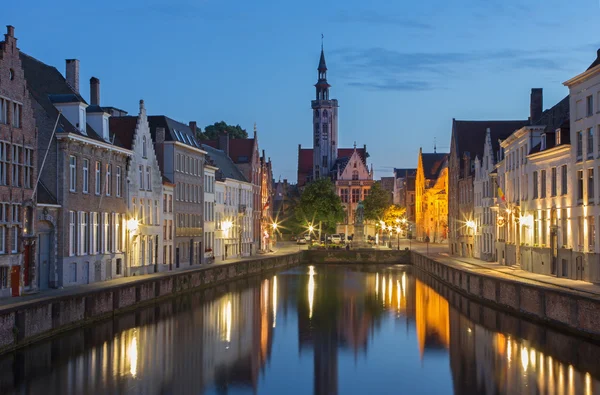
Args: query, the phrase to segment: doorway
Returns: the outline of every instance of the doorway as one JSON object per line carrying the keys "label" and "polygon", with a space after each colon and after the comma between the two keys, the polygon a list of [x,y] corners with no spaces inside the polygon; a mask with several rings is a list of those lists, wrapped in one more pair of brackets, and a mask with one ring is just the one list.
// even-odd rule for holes
{"label": "doorway", "polygon": [[39,251],[39,271],[38,280],[39,278],[38,286],[40,290],[45,290],[49,288],[50,259],[51,249],[51,236],[50,232],[39,233],[38,239]]}

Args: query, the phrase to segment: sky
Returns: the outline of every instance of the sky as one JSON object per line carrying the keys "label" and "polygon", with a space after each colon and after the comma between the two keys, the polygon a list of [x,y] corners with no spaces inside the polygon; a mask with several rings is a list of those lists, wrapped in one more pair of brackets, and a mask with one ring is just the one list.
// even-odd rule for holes
{"label": "sky", "polygon": [[391,175],[394,167],[416,167],[418,151],[433,152],[434,141],[438,152],[449,152],[452,119],[524,119],[528,118],[530,88],[544,88],[544,108],[549,108],[569,93],[561,83],[584,71],[593,61],[600,46],[597,23],[600,12],[600,0],[498,0],[426,1],[354,0],[306,1],[158,0],[104,0],[100,2],[65,0],[22,0],[3,3],[0,24],[14,26],[20,50],[64,71],[66,58],[78,58],[81,63],[81,93],[89,99],[89,77],[101,79],[101,105],[118,107],[137,115],[139,99],[144,99],[149,115],[163,114],[184,123],[195,120],[202,128],[217,121],[239,124],[251,134],[256,122],[260,147],[273,161],[273,177],[296,182],[298,145],[312,147],[312,115],[309,102],[314,98],[322,33],[332,97],[339,101],[339,147],[366,146],[377,178]]}

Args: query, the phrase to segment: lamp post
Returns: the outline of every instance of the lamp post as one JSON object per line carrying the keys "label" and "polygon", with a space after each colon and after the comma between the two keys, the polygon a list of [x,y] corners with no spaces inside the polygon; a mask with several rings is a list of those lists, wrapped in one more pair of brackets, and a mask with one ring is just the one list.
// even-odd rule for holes
{"label": "lamp post", "polygon": [[309,231],[309,244],[312,245],[312,234],[314,230],[314,229],[313,225],[309,225],[308,229]]}
{"label": "lamp post", "polygon": [[276,246],[277,238],[277,232],[278,224],[274,222],[272,223],[273,237],[273,246]]}
{"label": "lamp post", "polygon": [[128,252],[127,259],[127,271],[126,276],[130,276],[131,267],[131,263],[133,256],[133,252],[131,247],[132,245],[132,239],[133,235],[137,230],[139,225],[139,221],[132,217],[127,222],[127,230],[128,234],[127,241],[128,245],[127,248]]}
{"label": "lamp post", "polygon": [[400,250],[400,244],[399,246],[400,240],[400,232],[401,230],[399,226],[396,227],[397,237],[397,249]]}

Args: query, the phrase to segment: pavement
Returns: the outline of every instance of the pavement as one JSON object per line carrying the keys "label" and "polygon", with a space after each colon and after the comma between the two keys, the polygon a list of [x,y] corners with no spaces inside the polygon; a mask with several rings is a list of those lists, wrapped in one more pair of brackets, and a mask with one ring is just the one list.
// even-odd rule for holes
{"label": "pavement", "polygon": [[[429,244],[429,248],[425,243],[412,241],[412,249],[428,256],[433,259],[449,266],[469,271],[496,277],[543,287],[556,289],[558,291],[565,291],[578,293],[584,296],[596,299],[600,299],[600,285],[583,281],[533,273],[519,268],[515,266],[508,266],[502,265],[496,262],[487,262],[475,258],[457,257],[451,257],[448,252],[448,244]],[[401,239],[401,248],[406,247]]]}
{"label": "pavement", "polygon": [[193,270],[204,270],[216,266],[226,265],[237,262],[244,261],[250,261],[260,259],[267,257],[292,254],[308,247],[306,246],[299,246],[294,243],[288,242],[280,242],[274,247],[272,252],[253,255],[253,256],[231,259],[210,264],[192,265],[169,271],[121,278],[88,284],[79,285],[56,289],[50,289],[17,297],[0,298],[0,311],[10,309],[33,302],[43,301],[66,296],[70,296],[119,287],[126,284],[137,282],[144,279],[166,277],[174,273],[178,273]]}

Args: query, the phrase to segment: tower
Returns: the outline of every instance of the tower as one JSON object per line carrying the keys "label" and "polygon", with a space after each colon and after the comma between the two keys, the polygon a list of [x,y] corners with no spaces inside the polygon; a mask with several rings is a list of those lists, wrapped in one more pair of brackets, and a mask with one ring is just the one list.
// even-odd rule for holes
{"label": "tower", "polygon": [[313,179],[318,179],[322,177],[329,177],[337,158],[338,136],[338,103],[336,99],[329,99],[329,90],[330,86],[327,81],[327,70],[324,52],[322,43],[319,65],[318,66],[318,80],[315,85],[316,91],[316,99],[311,102],[311,106],[313,111],[314,138],[313,159]]}

